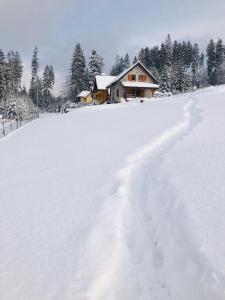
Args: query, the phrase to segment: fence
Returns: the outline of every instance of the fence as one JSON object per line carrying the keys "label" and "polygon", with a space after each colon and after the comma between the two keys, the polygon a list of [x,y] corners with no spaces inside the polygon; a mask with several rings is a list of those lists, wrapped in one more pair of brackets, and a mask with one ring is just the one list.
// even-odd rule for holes
{"label": "fence", "polygon": [[38,114],[34,114],[29,117],[29,118],[22,120],[18,120],[12,119],[14,120],[8,120],[0,119],[0,138],[1,138],[7,135],[13,131],[26,124],[34,120],[35,119],[39,118],[39,116]]}

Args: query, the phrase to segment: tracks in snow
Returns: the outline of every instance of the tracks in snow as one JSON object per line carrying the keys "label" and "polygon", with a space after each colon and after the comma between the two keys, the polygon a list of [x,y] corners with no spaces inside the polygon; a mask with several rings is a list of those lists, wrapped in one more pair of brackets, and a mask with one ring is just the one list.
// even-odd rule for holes
{"label": "tracks in snow", "polygon": [[[176,143],[190,133],[200,120],[200,112],[196,107],[196,100],[189,98],[183,109],[183,119],[173,127],[168,129],[164,133],[129,157],[124,167],[117,174],[117,185],[113,194],[108,197],[102,214],[97,225],[91,233],[86,246],[87,251],[84,255],[84,260],[81,267],[82,273],[78,274],[76,280],[79,287],[77,293],[78,299],[105,300],[146,300],[153,299],[164,300],[168,299],[179,300],[199,299],[198,300],[212,299],[216,300],[214,292],[210,282],[214,284],[215,290],[220,279],[214,273],[214,278],[210,277],[213,271],[209,266],[206,272],[203,267],[206,262],[200,260],[198,252],[195,248],[182,225],[185,220],[185,215],[182,207],[176,207],[176,194],[165,174],[160,174],[160,164],[165,156]],[[83,281],[90,282],[88,286],[83,285]],[[200,276],[200,282],[196,283]]]}

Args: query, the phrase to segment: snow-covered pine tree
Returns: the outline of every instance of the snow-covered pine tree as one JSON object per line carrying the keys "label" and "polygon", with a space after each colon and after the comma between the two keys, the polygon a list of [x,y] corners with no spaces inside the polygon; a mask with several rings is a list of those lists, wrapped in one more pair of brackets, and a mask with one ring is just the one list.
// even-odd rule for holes
{"label": "snow-covered pine tree", "polygon": [[164,43],[161,44],[160,53],[160,71],[161,73],[164,68],[166,64],[167,55],[166,52],[166,48]]}
{"label": "snow-covered pine tree", "polygon": [[193,49],[192,45],[190,41],[186,42],[183,42],[182,47],[182,58],[185,68],[187,69],[191,68],[192,61],[193,57]]}
{"label": "snow-covered pine tree", "polygon": [[201,53],[200,57],[199,66],[202,67],[204,66],[205,58],[205,57],[204,53]]}
{"label": "snow-covered pine tree", "polygon": [[9,96],[14,94],[13,83],[13,51],[7,53],[7,58],[6,71],[5,75],[6,85],[6,95]]}
{"label": "snow-covered pine tree", "polygon": [[160,64],[159,62],[160,70],[160,85],[162,92],[171,92],[172,84],[172,51],[173,49],[171,39],[169,34],[168,34],[166,39],[165,42],[161,44],[160,57]]}
{"label": "snow-covered pine tree", "polygon": [[29,92],[29,95],[33,101],[36,106],[40,105],[39,104],[39,99],[40,93],[39,89],[40,87],[38,77],[39,64],[38,53],[38,49],[36,46],[33,52],[31,67],[32,71],[31,72],[31,80]]}
{"label": "snow-covered pine tree", "polygon": [[149,47],[147,47],[144,49],[145,57],[145,64],[144,62],[145,67],[149,70],[152,69],[153,65],[151,54],[151,49],[150,51]]}
{"label": "snow-covered pine tree", "polygon": [[23,85],[23,88],[22,86],[20,94],[24,96],[25,95],[27,95],[27,90],[25,85]]}
{"label": "snow-covered pine tree", "polygon": [[133,64],[135,64],[138,60],[136,56],[135,56],[133,60]]}
{"label": "snow-covered pine tree", "polygon": [[90,90],[93,88],[93,81],[90,80],[90,72],[88,66],[85,70],[85,90],[89,91]]}
{"label": "snow-covered pine tree", "polygon": [[216,44],[215,54],[216,66],[216,84],[219,85],[224,84],[225,82],[225,64],[224,66],[225,60],[225,50],[222,39],[218,39],[217,43]]}
{"label": "snow-covered pine tree", "polygon": [[18,94],[21,87],[21,80],[23,72],[23,68],[22,63],[19,52],[17,50],[14,54],[13,52],[12,61],[12,71],[13,89],[15,94]]}
{"label": "snow-covered pine tree", "polygon": [[122,56],[121,58],[118,54],[115,59],[115,62],[110,72],[110,75],[115,76],[116,76],[123,72],[124,70],[124,61]]}
{"label": "snow-covered pine tree", "polygon": [[192,49],[192,57],[191,70],[192,82],[192,86],[196,88],[199,87],[200,81],[199,75],[200,61],[199,48],[197,43],[195,43]]}
{"label": "snow-covered pine tree", "polygon": [[41,107],[45,107],[46,108],[50,103],[51,97],[52,99],[51,91],[53,87],[54,83],[54,72],[52,66],[49,67],[48,64],[45,68],[43,75],[42,83],[42,87],[43,99],[40,104]]}
{"label": "snow-covered pine tree", "polygon": [[146,59],[145,55],[146,53],[144,48],[142,48],[139,53],[138,58],[139,61],[144,65],[146,65]]}
{"label": "snow-covered pine tree", "polygon": [[124,66],[124,70],[129,68],[130,66],[130,58],[128,53],[127,53],[124,58],[123,61]]}
{"label": "snow-covered pine tree", "polygon": [[70,70],[69,92],[71,101],[76,102],[77,100],[77,96],[81,91],[86,89],[86,80],[85,76],[86,64],[85,58],[80,43],[77,43],[75,47],[72,59]]}
{"label": "snow-covered pine tree", "polygon": [[160,91],[163,93],[171,92],[172,89],[171,84],[171,76],[170,78],[171,74],[168,72],[168,68],[169,67],[165,66],[161,73],[160,80]]}
{"label": "snow-covered pine tree", "polygon": [[55,83],[55,73],[52,65],[50,65],[50,75],[52,87],[52,89]]}
{"label": "snow-covered pine tree", "polygon": [[151,65],[152,63],[150,71],[152,72],[159,73],[160,69],[160,52],[158,46],[154,46],[154,47],[150,49],[151,61]]}
{"label": "snow-covered pine tree", "polygon": [[207,67],[208,79],[208,83],[211,85],[216,85],[216,53],[215,44],[213,39],[211,39],[207,47]]}
{"label": "snow-covered pine tree", "polygon": [[165,50],[166,58],[165,62],[168,67],[171,67],[172,65],[172,43],[171,39],[170,34],[168,34],[165,41],[164,46],[165,44]]}
{"label": "snow-covered pine tree", "polygon": [[102,73],[104,64],[103,62],[103,58],[98,54],[96,50],[93,49],[91,55],[89,59],[89,63],[90,77],[90,81],[92,86],[93,84],[95,75],[100,74]]}
{"label": "snow-covered pine tree", "polygon": [[0,103],[5,100],[6,94],[6,62],[4,53],[1,48],[0,51]]}
{"label": "snow-covered pine tree", "polygon": [[172,86],[173,92],[181,92],[181,93],[189,90],[191,86],[191,80],[189,75],[188,75],[184,65],[182,61],[181,61],[175,65],[173,71],[173,77]]}

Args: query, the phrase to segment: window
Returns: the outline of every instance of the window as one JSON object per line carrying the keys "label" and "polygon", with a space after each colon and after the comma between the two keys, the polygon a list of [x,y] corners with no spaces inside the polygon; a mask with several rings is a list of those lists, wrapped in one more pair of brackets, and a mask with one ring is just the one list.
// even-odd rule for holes
{"label": "window", "polygon": [[117,89],[116,92],[117,98],[119,98],[119,89]]}
{"label": "window", "polygon": [[147,75],[139,75],[138,77],[138,81],[141,82],[146,82],[147,77],[145,76]]}
{"label": "window", "polygon": [[137,75],[132,74],[128,75],[128,81],[136,81],[136,76]]}

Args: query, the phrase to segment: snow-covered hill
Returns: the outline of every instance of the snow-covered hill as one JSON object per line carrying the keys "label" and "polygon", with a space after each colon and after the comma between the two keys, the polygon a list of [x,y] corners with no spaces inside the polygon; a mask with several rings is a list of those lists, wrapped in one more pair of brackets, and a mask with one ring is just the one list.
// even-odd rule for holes
{"label": "snow-covered hill", "polygon": [[140,104],[136,103],[109,105],[83,108],[64,115],[55,115],[39,119],[16,131],[0,141],[0,298],[4,300],[75,300],[153,300],[221,300],[225,298],[225,200],[225,96],[225,86]]}

